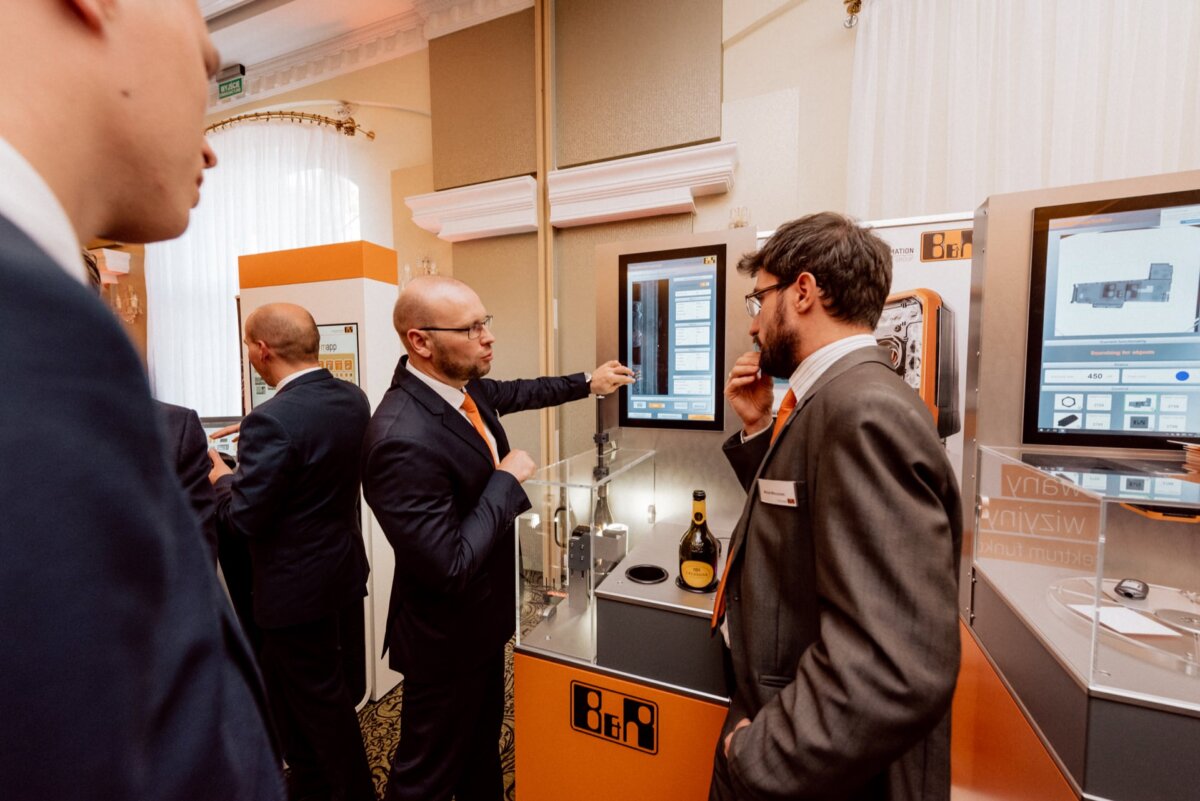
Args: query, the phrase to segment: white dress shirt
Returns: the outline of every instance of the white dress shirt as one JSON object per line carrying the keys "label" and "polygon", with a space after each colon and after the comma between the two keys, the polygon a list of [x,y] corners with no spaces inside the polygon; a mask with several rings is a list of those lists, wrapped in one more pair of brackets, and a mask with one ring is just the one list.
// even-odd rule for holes
{"label": "white dress shirt", "polygon": [[286,385],[295,379],[307,374],[323,369],[322,367],[318,366],[299,370],[290,374],[278,382],[277,386],[275,388],[276,392],[283,389]]}
{"label": "white dress shirt", "polygon": [[0,215],[6,218],[28,236],[70,275],[84,284],[88,284],[77,235],[63,207],[49,186],[26,159],[2,137],[0,137],[0,204]]}

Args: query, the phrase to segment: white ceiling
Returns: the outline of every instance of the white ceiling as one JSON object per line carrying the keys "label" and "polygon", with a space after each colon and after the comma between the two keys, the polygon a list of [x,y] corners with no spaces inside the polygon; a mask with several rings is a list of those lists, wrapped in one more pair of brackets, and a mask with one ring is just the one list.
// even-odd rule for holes
{"label": "white ceiling", "polygon": [[[390,18],[415,12],[416,0],[341,0],[335,3],[328,0],[200,0],[200,7],[208,24],[213,41],[220,53],[222,66],[239,63],[248,67],[300,51]],[[420,19],[414,19],[415,26],[421,25]]]}

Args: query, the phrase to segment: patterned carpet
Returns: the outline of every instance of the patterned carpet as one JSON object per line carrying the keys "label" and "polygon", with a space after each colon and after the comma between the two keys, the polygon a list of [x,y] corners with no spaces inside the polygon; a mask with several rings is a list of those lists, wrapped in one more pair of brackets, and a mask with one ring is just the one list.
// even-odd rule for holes
{"label": "patterned carpet", "polygon": [[[378,798],[382,798],[387,781],[390,764],[400,736],[400,718],[403,683],[375,703],[369,703],[359,713],[359,719]],[[505,712],[498,746],[501,752],[501,763],[504,774],[505,798],[511,801],[516,799],[514,772],[515,764],[513,705],[512,642],[506,647],[505,688]]]}
{"label": "patterned carpet", "polygon": [[[387,781],[389,769],[400,735],[400,719],[403,683],[375,703],[369,703],[358,714],[378,798],[382,798]],[[499,743],[504,780],[505,798],[509,801],[515,801],[515,749],[514,726],[513,640],[509,640],[505,650],[505,707]],[[533,629],[541,619],[541,612],[552,600],[541,580],[541,573],[523,571],[521,583],[522,599],[520,618],[520,628],[523,635]]]}

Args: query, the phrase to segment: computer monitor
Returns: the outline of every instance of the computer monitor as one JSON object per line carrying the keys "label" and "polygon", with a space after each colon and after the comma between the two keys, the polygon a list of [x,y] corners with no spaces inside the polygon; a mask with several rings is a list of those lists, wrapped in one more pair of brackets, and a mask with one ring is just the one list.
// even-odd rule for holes
{"label": "computer monitor", "polygon": [[[229,457],[236,462],[237,456],[237,433],[225,435],[214,440],[209,439],[209,446],[221,454]],[[200,420],[206,438],[210,438],[214,433],[229,426],[240,423],[242,419],[241,417],[205,417]]]}
{"label": "computer monitor", "polygon": [[[1034,209],[1023,437],[1030,444],[1147,448],[1171,448],[1170,439],[1200,439],[1200,194],[1200,190],[1100,200]],[[983,347],[1004,347],[1004,343],[983,343]]]}
{"label": "computer monitor", "polygon": [[619,426],[721,431],[725,425],[722,377],[724,372],[726,245],[713,245],[620,255],[619,260],[619,358],[636,372],[636,382],[620,392]]}

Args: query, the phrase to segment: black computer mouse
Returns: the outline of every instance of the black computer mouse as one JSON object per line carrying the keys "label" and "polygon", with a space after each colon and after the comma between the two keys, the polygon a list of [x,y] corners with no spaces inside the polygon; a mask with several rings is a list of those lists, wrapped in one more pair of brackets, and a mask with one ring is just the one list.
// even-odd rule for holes
{"label": "black computer mouse", "polygon": [[1141,580],[1133,578],[1125,578],[1118,582],[1114,589],[1116,594],[1128,599],[1135,600],[1141,600],[1147,597],[1149,589],[1149,585],[1145,582]]}

